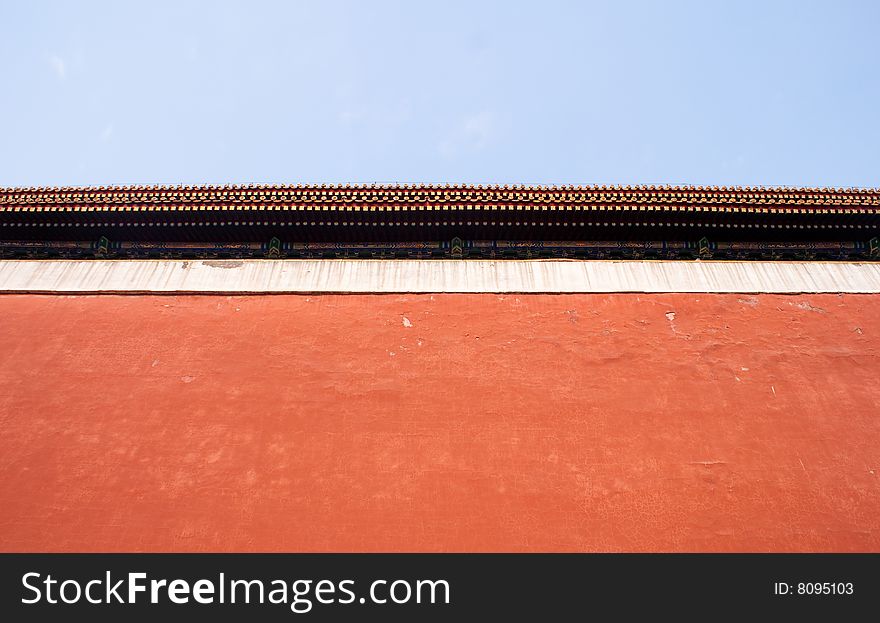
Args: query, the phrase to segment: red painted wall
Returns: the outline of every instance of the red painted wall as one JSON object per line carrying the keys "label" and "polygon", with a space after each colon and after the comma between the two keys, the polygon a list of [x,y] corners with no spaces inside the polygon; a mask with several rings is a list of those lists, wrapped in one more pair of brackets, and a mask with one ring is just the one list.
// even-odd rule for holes
{"label": "red painted wall", "polygon": [[757,551],[880,550],[880,296],[615,295],[147,296],[0,296],[0,549],[7,551]]}

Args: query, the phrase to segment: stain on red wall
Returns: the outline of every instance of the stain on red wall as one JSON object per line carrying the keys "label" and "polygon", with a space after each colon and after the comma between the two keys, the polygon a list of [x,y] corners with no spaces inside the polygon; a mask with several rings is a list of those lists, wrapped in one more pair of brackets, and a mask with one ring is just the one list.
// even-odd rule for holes
{"label": "stain on red wall", "polygon": [[9,551],[880,551],[880,296],[610,295],[144,296],[0,296],[0,547]]}

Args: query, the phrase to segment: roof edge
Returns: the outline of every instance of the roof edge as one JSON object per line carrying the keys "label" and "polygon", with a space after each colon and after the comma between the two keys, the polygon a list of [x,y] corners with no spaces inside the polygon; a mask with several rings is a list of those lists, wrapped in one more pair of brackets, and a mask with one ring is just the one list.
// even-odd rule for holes
{"label": "roof edge", "polygon": [[680,184],[589,184],[585,185],[565,184],[491,184],[469,183],[378,183],[261,183],[225,184],[159,184],[147,185],[139,184],[48,186],[20,186],[0,187],[0,193],[11,192],[95,192],[136,191],[198,191],[293,190],[448,190],[487,191],[510,190],[536,191],[634,192],[771,192],[804,192],[824,194],[844,193],[867,194],[880,193],[880,187],[815,187],[780,185],[702,185]]}

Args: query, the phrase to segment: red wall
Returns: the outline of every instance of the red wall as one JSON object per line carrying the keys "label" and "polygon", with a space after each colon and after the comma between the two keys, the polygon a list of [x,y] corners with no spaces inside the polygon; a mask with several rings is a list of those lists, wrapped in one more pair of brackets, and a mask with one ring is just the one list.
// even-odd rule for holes
{"label": "red wall", "polygon": [[880,296],[615,295],[143,296],[0,296],[0,549],[7,551],[731,551],[880,550]]}

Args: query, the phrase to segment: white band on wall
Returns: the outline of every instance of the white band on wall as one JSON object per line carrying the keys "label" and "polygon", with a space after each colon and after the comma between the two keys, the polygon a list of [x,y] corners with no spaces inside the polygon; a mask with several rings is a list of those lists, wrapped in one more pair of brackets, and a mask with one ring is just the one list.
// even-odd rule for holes
{"label": "white band on wall", "polygon": [[834,262],[686,261],[430,260],[6,260],[0,262],[0,293],[456,293],[610,293],[615,292],[774,293],[880,293],[880,263]]}

